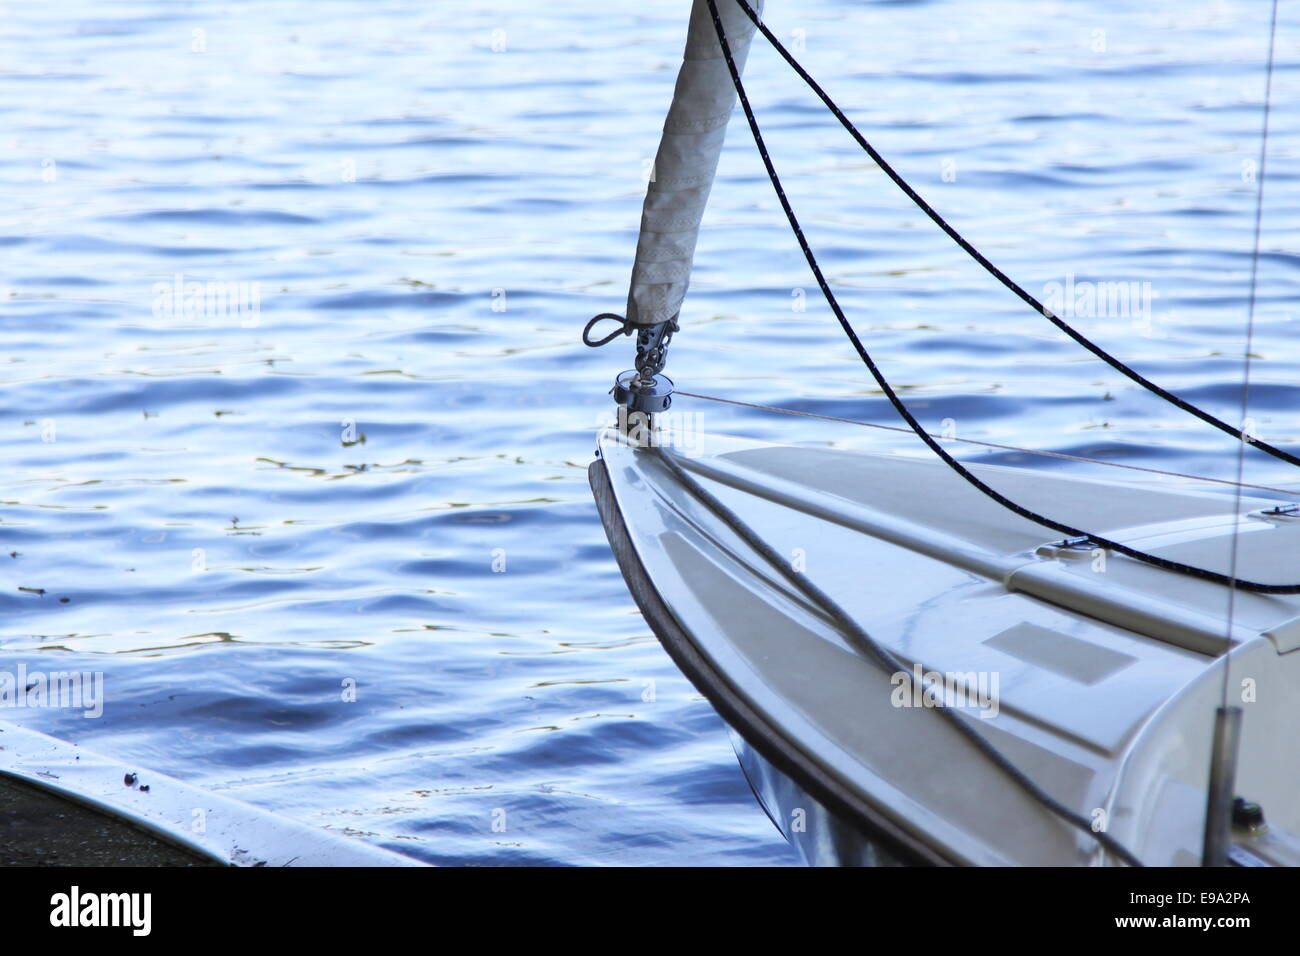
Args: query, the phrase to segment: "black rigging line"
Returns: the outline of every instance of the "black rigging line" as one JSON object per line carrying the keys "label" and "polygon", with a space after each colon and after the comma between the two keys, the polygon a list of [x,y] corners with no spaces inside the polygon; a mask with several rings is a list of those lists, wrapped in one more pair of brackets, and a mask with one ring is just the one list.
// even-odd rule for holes
{"label": "black rigging line", "polygon": [[1057,316],[1041,302],[997,267],[967,240],[922,198],[865,138],[831,98],[766,26],[746,0],[736,0],[743,11],[777,51],[823,102],[842,125],[894,183],[944,232],[999,282],[1077,343],[1137,384],[1210,425],[1290,464],[1300,466],[1300,458],[1255,437],[1246,435],[1242,428],[1232,426],[1206,411],[1159,386],[1098,345]]}
{"label": "black rigging line", "polygon": [[[781,184],[779,176],[770,157],[736,65],[714,0],[707,0],[718,40],[757,147],[777,196],[814,276],[830,307],[859,356],[895,409],[922,441],[952,469],[974,487],[1015,514],[1072,537],[1083,537],[1097,545],[1154,566],[1257,593],[1300,594],[1300,584],[1273,584],[1245,581],[1232,576],[1160,557],[1046,517],[1006,497],[973,474],[929,435],[898,396],[863,345],[841,308],[820,267]],[[1238,434],[1237,430],[1228,428],[1231,433]]]}

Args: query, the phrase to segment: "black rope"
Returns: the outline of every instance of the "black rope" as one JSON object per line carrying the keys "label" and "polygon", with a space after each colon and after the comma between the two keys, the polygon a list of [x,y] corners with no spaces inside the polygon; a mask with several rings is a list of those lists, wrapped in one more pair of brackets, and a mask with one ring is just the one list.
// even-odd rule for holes
{"label": "black rope", "polygon": [[[886,648],[875,640],[843,609],[803,573],[795,571],[780,555],[713,495],[686,473],[661,446],[657,453],[674,477],[768,563],[829,616],[845,635],[863,646],[888,672],[908,674],[908,669]],[[1044,790],[954,711],[947,708],[936,708],[938,712],[987,759],[1038,802],[1065,822],[1091,836],[1104,848],[1131,866],[1139,867],[1143,865],[1133,853],[1104,831],[1094,830],[1088,818],[1063,804]]]}
{"label": "black rope", "polygon": [[744,12],[780,54],[826,105],[841,124],[896,185],[938,226],[979,264],[1003,285],[1080,345],[1130,379],[1158,396],[1207,423],[1279,459],[1300,467],[1300,458],[1244,432],[1154,383],[1095,343],[1057,316],[1041,302],[1003,272],[982,254],[921,197],[866,139],[831,98],[762,22],[746,0],[735,0]]}
{"label": "black rope", "polygon": [[[590,319],[584,328],[582,334],[582,342],[589,347],[599,347],[604,345],[621,335],[630,335],[633,329],[632,325],[622,316],[612,313],[601,313]],[[596,324],[607,319],[619,322],[621,327],[599,340],[591,340],[590,335],[591,331]]]}
{"label": "black rope", "polygon": [[824,276],[783,188],[767,149],[726,38],[715,0],[707,0],[717,36],[742,107],[769,177],[788,220],[823,294],[855,350],[895,409],[922,441],[951,468],[978,490],[1015,514],[1071,537],[1081,537],[1097,545],[1154,566],[1252,592],[1280,594],[1300,594],[1300,584],[1272,584],[1244,581],[1222,573],[1163,558],[1044,516],[1009,499],[974,475],[929,435],[898,396],[863,345],[841,308]]}

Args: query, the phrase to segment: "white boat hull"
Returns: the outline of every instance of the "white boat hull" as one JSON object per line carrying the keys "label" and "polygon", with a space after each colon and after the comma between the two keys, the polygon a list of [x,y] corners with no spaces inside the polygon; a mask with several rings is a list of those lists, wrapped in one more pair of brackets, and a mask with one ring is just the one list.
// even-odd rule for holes
{"label": "white boat hull", "polygon": [[[418,861],[333,831],[304,824],[133,764],[127,764],[77,745],[8,722],[0,722],[0,782],[9,781],[40,791],[42,806],[59,803],[88,809],[92,815],[64,813],[72,830],[60,836],[60,842],[71,847],[61,865],[87,865],[76,845],[100,838],[96,816],[122,823],[207,864],[254,867],[409,867],[425,865]],[[139,865],[128,849],[118,865]]]}
{"label": "white boat hull", "polygon": [[[766,811],[809,862],[858,864],[1101,865],[1119,862],[1087,833],[1067,825],[1004,773],[915,692],[922,685],[886,672],[692,494],[658,456],[668,454],[777,552],[786,556],[910,671],[941,677],[950,697],[941,701],[1046,792],[1152,866],[1200,863],[1213,720],[1228,666],[1228,700],[1245,711],[1237,792],[1263,806],[1270,830],[1237,838],[1238,860],[1289,865],[1300,860],[1300,755],[1287,729],[1300,717],[1300,606],[1296,597],[1238,593],[1229,647],[1225,587],[1111,555],[1052,548],[1053,533],[1001,509],[935,461],[707,437],[696,454],[636,448],[613,428],[603,436],[590,477],[615,553],[637,603],[670,655],[741,737],[738,756]],[[1016,469],[975,466],[982,478],[1032,508],[1123,542],[1206,568],[1223,565],[1236,514],[1231,496],[1062,477]],[[1240,534],[1240,577],[1276,581],[1300,579],[1300,520],[1260,514],[1276,501],[1245,499]]]}

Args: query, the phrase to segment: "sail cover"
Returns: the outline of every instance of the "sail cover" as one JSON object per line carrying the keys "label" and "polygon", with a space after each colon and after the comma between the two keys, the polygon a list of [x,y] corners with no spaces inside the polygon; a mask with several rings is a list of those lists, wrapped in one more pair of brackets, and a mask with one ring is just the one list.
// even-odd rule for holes
{"label": "sail cover", "polygon": [[[644,204],[627,308],[627,321],[638,326],[654,325],[677,316],[687,290],[699,227],[716,171],[728,121],[737,99],[706,0],[694,0],[684,55]],[[743,70],[755,27],[735,0],[715,0],[737,69]],[[761,17],[763,0],[750,0],[750,5]]]}

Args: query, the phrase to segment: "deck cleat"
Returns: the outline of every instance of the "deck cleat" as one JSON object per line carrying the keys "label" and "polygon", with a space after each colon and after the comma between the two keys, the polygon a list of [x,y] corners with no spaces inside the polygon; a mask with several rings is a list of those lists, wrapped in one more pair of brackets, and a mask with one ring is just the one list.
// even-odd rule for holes
{"label": "deck cleat", "polygon": [[1035,551],[1038,556],[1048,558],[1063,558],[1076,559],[1089,557],[1097,546],[1091,537],[1084,535],[1066,538],[1052,543],[1039,546]]}
{"label": "deck cleat", "polygon": [[1274,507],[1253,512],[1252,516],[1268,519],[1295,519],[1300,518],[1300,503],[1288,502],[1279,504]]}

